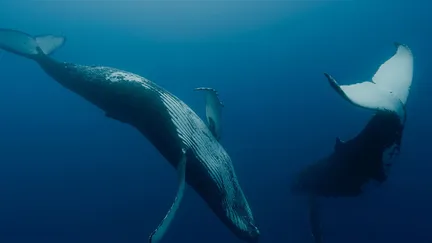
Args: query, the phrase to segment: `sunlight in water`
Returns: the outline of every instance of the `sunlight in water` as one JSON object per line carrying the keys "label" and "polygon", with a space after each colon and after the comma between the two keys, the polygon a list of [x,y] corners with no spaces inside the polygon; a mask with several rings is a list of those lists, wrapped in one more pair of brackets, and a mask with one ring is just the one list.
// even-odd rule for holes
{"label": "sunlight in water", "polygon": [[[32,21],[38,25],[49,26],[58,21],[62,23],[63,28],[78,16],[82,20],[78,23],[91,23],[99,28],[103,27],[115,32],[124,31],[131,32],[149,39],[150,36],[166,40],[200,38],[206,37],[210,39],[216,36],[233,34],[255,30],[301,13],[305,10],[322,5],[321,1],[268,1],[262,0],[248,1],[244,0],[232,1],[215,1],[211,0],[197,1],[178,0],[160,1],[156,0],[140,1],[122,1],[114,0],[106,1],[102,5],[100,1],[30,1],[23,5],[17,2],[7,3],[19,11],[33,17]],[[3,13],[0,5],[0,22],[4,18],[10,19],[14,22],[20,21],[22,17]],[[50,21],[46,21],[46,15],[50,16]]]}

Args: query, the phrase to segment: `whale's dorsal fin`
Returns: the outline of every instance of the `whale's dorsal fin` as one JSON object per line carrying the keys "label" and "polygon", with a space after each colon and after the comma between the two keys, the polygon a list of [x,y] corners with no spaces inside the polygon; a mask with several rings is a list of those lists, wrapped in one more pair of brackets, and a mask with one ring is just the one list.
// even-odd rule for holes
{"label": "whale's dorsal fin", "polygon": [[406,45],[395,43],[397,50],[393,56],[381,65],[373,77],[372,81],[368,81],[357,83],[350,85],[339,85],[337,81],[330,75],[326,73],[325,74],[332,88],[345,99],[354,104],[361,107],[374,110],[387,111],[391,111],[397,113],[401,118],[405,118],[405,106],[409,93],[413,75],[413,56],[411,51]]}
{"label": "whale's dorsal fin", "polygon": [[335,151],[340,151],[343,147],[345,143],[346,142],[342,141],[339,137],[336,137],[336,140],[334,148]]}
{"label": "whale's dorsal fin", "polygon": [[185,180],[186,168],[186,152],[184,149],[183,152],[182,157],[177,166],[178,180],[179,184],[177,194],[175,198],[173,203],[163,219],[155,230],[150,234],[149,239],[149,243],[159,243],[162,238],[165,234],[174,218],[177,211],[179,207],[183,197],[186,184]]}
{"label": "whale's dorsal fin", "polygon": [[222,102],[221,102],[219,98],[218,93],[215,89],[206,87],[198,87],[200,88],[195,88],[196,91],[206,91],[206,116],[208,124],[209,129],[217,140],[220,140],[221,134],[221,115],[222,109],[224,106]]}

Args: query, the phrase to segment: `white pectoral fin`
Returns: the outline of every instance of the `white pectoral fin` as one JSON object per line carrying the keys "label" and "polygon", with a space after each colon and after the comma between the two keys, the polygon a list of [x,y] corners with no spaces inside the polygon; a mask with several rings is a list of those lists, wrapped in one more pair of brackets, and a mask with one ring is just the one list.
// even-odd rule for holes
{"label": "white pectoral fin", "polygon": [[404,106],[400,99],[392,93],[394,92],[382,88],[381,86],[369,81],[362,82],[350,85],[339,85],[337,81],[329,74],[325,73],[325,77],[326,76],[332,88],[341,96],[346,100],[355,105],[360,107],[377,111],[389,111],[394,112],[402,118],[405,116],[405,111]]}
{"label": "white pectoral fin", "polygon": [[184,152],[180,162],[177,166],[178,177],[179,185],[176,197],[175,197],[174,201],[169,210],[163,219],[155,230],[150,234],[149,239],[149,243],[158,243],[162,239],[169,227],[172,221],[173,220],[182,200],[184,193],[186,184],[185,180],[186,166],[186,153]]}
{"label": "white pectoral fin", "polygon": [[222,109],[224,106],[222,102],[221,102],[219,98],[218,93],[215,89],[211,88],[203,87],[202,87],[194,89],[197,91],[206,91],[206,116],[208,124],[208,126],[210,130],[217,140],[219,140],[221,136],[221,129],[222,131],[221,122],[221,115]]}

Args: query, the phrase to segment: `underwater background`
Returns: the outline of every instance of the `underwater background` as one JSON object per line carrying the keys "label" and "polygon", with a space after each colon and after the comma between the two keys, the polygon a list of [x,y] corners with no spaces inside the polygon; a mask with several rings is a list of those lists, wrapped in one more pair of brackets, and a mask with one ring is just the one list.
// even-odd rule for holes
{"label": "underwater background", "polygon": [[[122,1],[118,0],[58,1],[0,0],[0,27],[17,29],[33,35],[51,34],[67,36],[67,44],[53,55],[56,59],[80,64],[112,66],[139,74],[157,83],[183,100],[204,119],[204,94],[192,90],[197,87],[205,86],[217,89],[224,104],[222,143],[231,157],[242,187],[248,199],[262,234],[260,242],[314,242],[309,232],[305,199],[291,195],[289,185],[296,172],[331,152],[336,138],[349,139],[361,130],[373,113],[353,106],[339,97],[329,86],[322,72],[328,72],[342,83],[351,83],[370,79],[380,64],[393,55],[395,41],[407,44],[414,54],[414,77],[407,106],[408,119],[404,133],[401,153],[391,171],[389,179],[379,187],[372,185],[367,192],[356,198],[323,200],[322,215],[325,242],[375,243],[382,242],[405,242],[432,243],[432,186],[430,149],[432,132],[430,62],[432,35],[430,3],[419,1],[274,1],[256,0],[218,1],[214,0],[192,1]],[[170,206],[177,190],[176,171],[135,128],[105,117],[103,112],[77,95],[62,87],[44,73],[35,62],[2,51],[0,62],[0,242],[64,243],[73,242],[144,242],[163,217]],[[163,242],[240,242],[219,220],[192,189],[188,188],[181,206]]]}

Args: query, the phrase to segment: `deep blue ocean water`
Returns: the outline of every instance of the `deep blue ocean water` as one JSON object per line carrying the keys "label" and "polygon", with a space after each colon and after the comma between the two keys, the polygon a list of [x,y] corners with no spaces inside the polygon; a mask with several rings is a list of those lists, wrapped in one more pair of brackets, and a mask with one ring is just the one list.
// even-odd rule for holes
{"label": "deep blue ocean water", "polygon": [[[313,242],[309,232],[305,201],[290,194],[289,184],[294,173],[332,151],[336,135],[346,140],[359,132],[373,113],[353,106],[343,101],[329,86],[322,72],[328,72],[346,83],[368,80],[382,62],[394,53],[394,40],[409,45],[414,55],[414,78],[407,107],[408,119],[397,164],[393,167],[388,181],[357,198],[325,200],[322,206],[325,242],[375,243],[390,242],[431,243],[432,187],[430,148],[432,132],[430,62],[432,36],[430,4],[425,1],[224,1],[209,0],[197,1],[123,1],[117,0],[59,1],[1,0],[0,5],[0,27],[18,29],[33,35],[50,34],[67,36],[67,44],[54,54],[55,59],[76,63],[112,66],[137,73],[159,84],[183,100],[204,118],[204,97],[192,89],[201,86],[217,88],[224,103],[222,143],[233,160],[236,171],[262,233],[261,242]],[[177,188],[177,178],[174,170],[141,134],[129,126],[105,117],[104,113],[75,94],[57,84],[33,62],[9,53],[2,53],[0,62],[0,242],[65,243],[74,242],[146,242],[149,234],[157,225],[171,204]],[[163,242],[240,242],[214,215],[192,189],[188,189],[179,211]]]}

